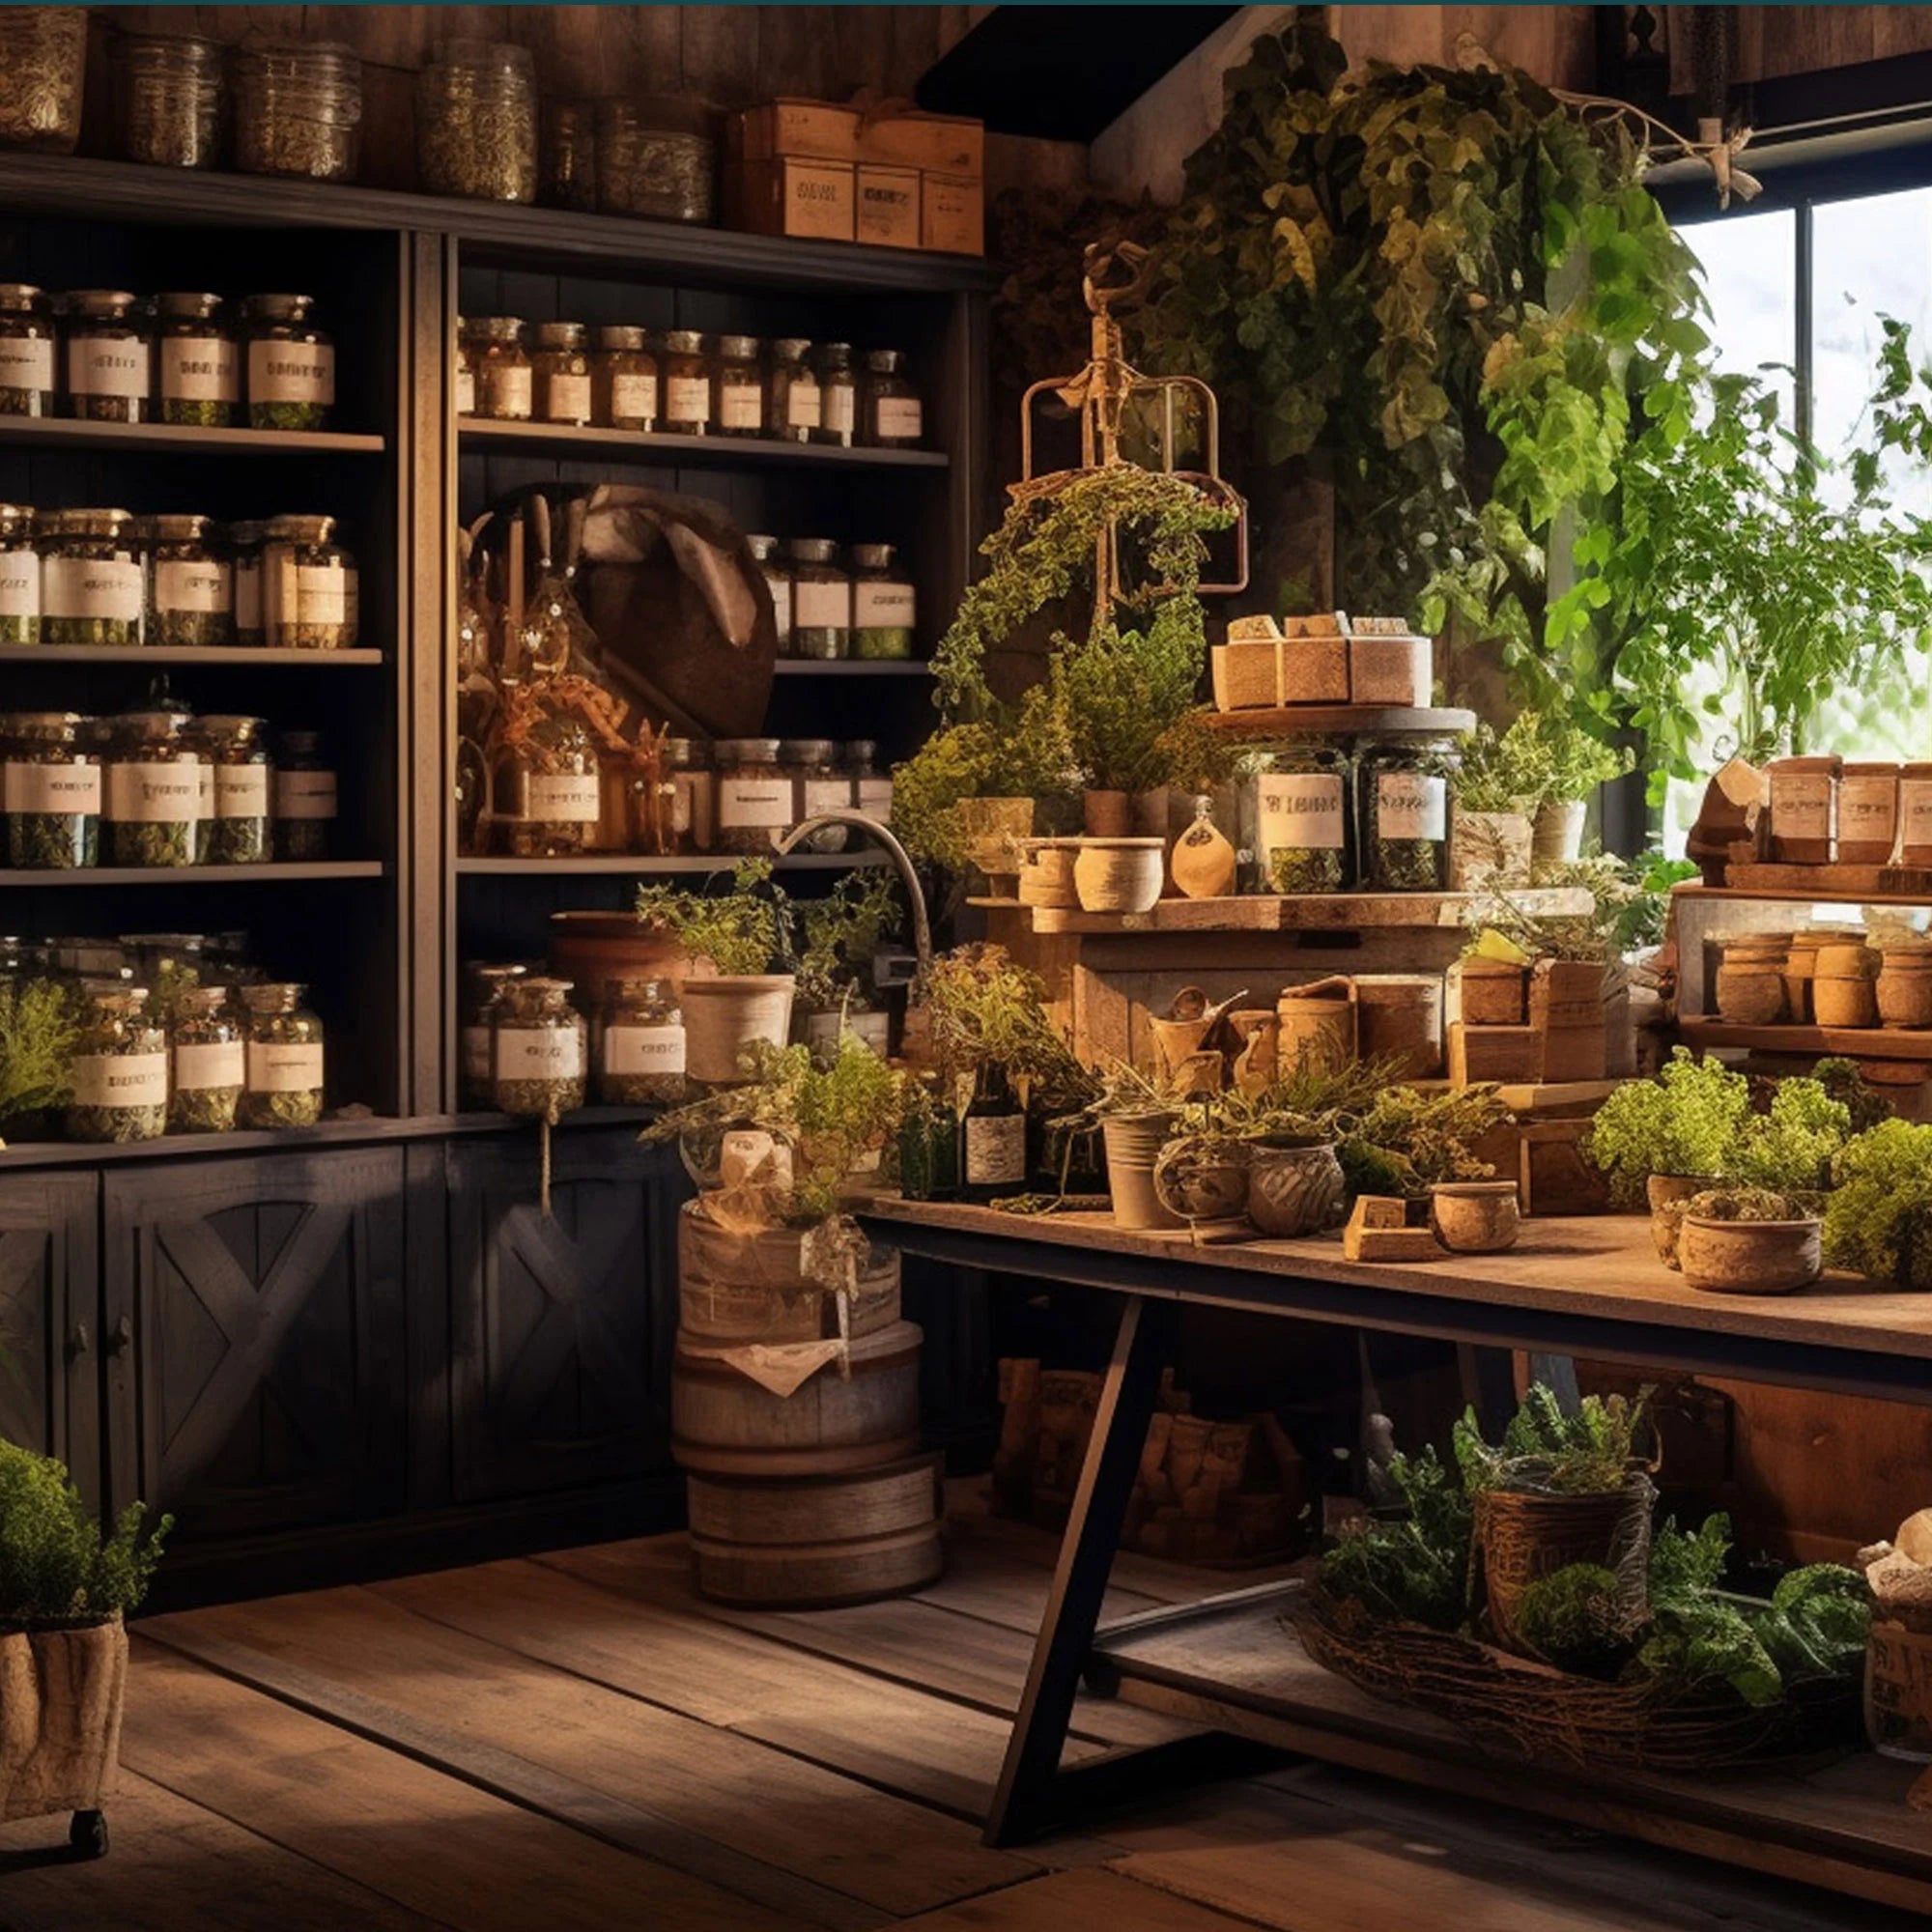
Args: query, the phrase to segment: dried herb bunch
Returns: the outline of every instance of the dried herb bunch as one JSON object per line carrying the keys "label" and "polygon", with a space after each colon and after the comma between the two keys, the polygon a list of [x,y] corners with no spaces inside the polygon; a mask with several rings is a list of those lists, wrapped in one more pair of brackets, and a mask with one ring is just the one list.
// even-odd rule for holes
{"label": "dried herb bunch", "polygon": [[766,973],[786,949],[787,909],[782,892],[773,883],[770,860],[747,859],[733,869],[729,892],[712,894],[707,887],[696,891],[666,885],[639,887],[636,901],[636,914],[643,923],[674,934],[687,952],[710,959],[722,975],[750,977]]}
{"label": "dried herb bunch", "polygon": [[1070,1115],[1083,1109],[1098,1093],[1097,1077],[1082,1065],[1047,1012],[1044,984],[995,945],[968,945],[934,959],[913,994],[929,1017],[934,1056],[945,1077],[951,1082],[985,1064],[1000,1065],[1028,1085],[1033,1098],[1052,1115]]}
{"label": "dried herb bunch", "polygon": [[71,1094],[70,1063],[78,1036],[78,1006],[70,985],[58,980],[29,978],[0,978],[0,1122],[63,1107]]}

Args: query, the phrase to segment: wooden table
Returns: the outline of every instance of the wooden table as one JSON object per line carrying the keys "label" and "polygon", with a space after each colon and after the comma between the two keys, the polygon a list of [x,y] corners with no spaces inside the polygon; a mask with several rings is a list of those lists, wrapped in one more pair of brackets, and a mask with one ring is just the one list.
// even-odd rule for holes
{"label": "wooden table", "polygon": [[1098,1213],[1021,1217],[975,1207],[879,1200],[866,1213],[874,1233],[910,1254],[1031,1280],[1091,1287],[1122,1297],[1114,1350],[985,1835],[994,1845],[1024,1841],[1125,1797],[1144,1797],[1181,1776],[1198,1741],[1059,1767],[1074,1695],[1080,1684],[1264,1744],[1716,1857],[1897,1907],[1932,1914],[1932,1814],[1906,1806],[1913,1767],[1862,1753],[1825,1767],[1753,1766],[1684,1777],[1535,1765],[1479,1747],[1443,1720],[1371,1696],[1311,1663],[1279,1621],[1292,1583],[1264,1585],[1098,1628],[1099,1609],[1179,1307],[1191,1304],[1436,1337],[1488,1350],[1523,1350],[1932,1405],[1932,1297],[1835,1276],[1791,1297],[1728,1297],[1698,1293],[1656,1262],[1644,1220],[1613,1217],[1528,1220],[1516,1252],[1408,1264],[1350,1264],[1334,1238],[1196,1246],[1186,1234],[1129,1233]]}

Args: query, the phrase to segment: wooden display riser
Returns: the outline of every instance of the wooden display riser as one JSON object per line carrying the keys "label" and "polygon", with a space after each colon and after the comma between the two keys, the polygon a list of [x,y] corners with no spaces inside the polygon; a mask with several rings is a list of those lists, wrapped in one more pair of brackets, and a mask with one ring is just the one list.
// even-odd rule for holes
{"label": "wooden display riser", "polygon": [[1314,735],[1326,737],[1407,733],[1458,735],[1473,732],[1477,721],[1473,711],[1458,708],[1360,705],[1304,704],[1201,714],[1209,727],[1229,737],[1263,739]]}
{"label": "wooden display riser", "polygon": [[1835,863],[1812,866],[1770,863],[1745,863],[1726,866],[1724,892],[1741,896],[1770,896],[1801,900],[1932,903],[1932,867]]}
{"label": "wooden display riser", "polygon": [[1706,1017],[1680,1018],[1677,1031],[1684,1044],[1694,1049],[1742,1046],[1763,1052],[1932,1063],[1932,1030],[1883,1027],[1856,1028],[1783,1025],[1742,1025]]}
{"label": "wooden display riser", "polygon": [[[1145,913],[1096,913],[1071,909],[1027,906],[1013,898],[975,898],[972,905],[1027,916],[1036,934],[1095,937],[1151,933],[1354,931],[1396,928],[1463,928],[1465,913],[1485,895],[1463,893],[1348,893],[1279,895],[1255,894],[1206,898],[1165,897]],[[1542,916],[1584,916],[1591,910],[1591,895],[1579,888],[1547,888],[1513,891],[1511,900],[1525,911]]]}

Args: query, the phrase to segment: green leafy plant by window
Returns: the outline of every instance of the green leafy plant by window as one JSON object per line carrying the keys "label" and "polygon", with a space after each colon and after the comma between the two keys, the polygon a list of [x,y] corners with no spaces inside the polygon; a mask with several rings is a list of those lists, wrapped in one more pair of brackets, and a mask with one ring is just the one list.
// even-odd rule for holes
{"label": "green leafy plant by window", "polygon": [[108,1536],[71,1481],[64,1463],[0,1440],[0,1625],[55,1624],[130,1611],[142,1601],[174,1518],[164,1515],[152,1521],[138,1502],[125,1508]]}
{"label": "green leafy plant by window", "polygon": [[1826,1204],[1823,1236],[1826,1255],[1832,1263],[1876,1279],[1918,1289],[1932,1289],[1932,1126],[1893,1120],[1880,1124],[1853,1139],[1836,1157],[1833,1168],[1833,1188]]}
{"label": "green leafy plant by window", "polygon": [[635,912],[642,923],[674,935],[688,952],[710,960],[724,976],[755,976],[768,972],[786,946],[786,918],[781,894],[771,884],[773,867],[768,860],[745,860],[733,870],[729,891],[714,894],[707,886],[695,890],[662,884],[639,888]]}

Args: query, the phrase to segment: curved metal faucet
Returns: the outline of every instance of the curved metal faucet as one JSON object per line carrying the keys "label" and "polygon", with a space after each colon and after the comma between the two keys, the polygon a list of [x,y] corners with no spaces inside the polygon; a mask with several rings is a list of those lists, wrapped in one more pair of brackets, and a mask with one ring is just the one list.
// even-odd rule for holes
{"label": "curved metal faucet", "polygon": [[811,832],[823,826],[838,824],[868,834],[885,849],[896,867],[908,893],[912,915],[914,944],[922,976],[930,967],[932,955],[930,924],[926,904],[915,868],[903,845],[883,823],[856,810],[834,810],[813,814],[789,830],[776,848],[780,857],[789,854]]}

